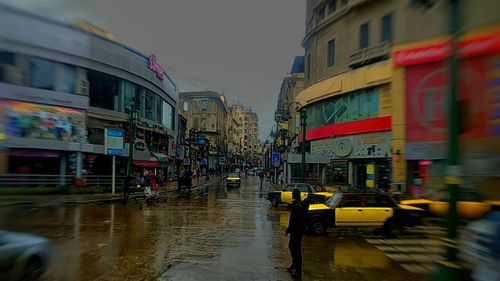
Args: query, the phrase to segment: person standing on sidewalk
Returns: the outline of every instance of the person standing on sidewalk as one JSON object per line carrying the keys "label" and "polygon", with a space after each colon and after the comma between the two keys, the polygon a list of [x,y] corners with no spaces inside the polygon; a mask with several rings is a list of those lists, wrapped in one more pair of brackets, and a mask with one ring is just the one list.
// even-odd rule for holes
{"label": "person standing on sidewalk", "polygon": [[292,260],[292,265],[286,269],[293,277],[301,276],[302,270],[302,252],[301,245],[302,239],[305,229],[306,224],[305,222],[307,210],[304,210],[305,207],[302,202],[300,192],[298,189],[294,189],[292,193],[292,204],[291,211],[288,228],[286,229],[285,234],[286,235],[290,234],[289,244],[289,248]]}

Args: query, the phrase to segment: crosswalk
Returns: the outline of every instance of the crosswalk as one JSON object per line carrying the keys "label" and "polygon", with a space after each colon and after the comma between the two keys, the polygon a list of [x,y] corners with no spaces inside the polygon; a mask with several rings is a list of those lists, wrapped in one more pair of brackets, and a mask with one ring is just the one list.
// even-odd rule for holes
{"label": "crosswalk", "polygon": [[410,272],[420,274],[429,274],[435,271],[435,266],[437,261],[442,260],[445,249],[440,241],[440,237],[445,236],[445,231],[443,227],[431,225],[420,225],[407,230],[404,236],[388,239],[381,238],[379,239],[364,239],[385,254],[389,258]]}

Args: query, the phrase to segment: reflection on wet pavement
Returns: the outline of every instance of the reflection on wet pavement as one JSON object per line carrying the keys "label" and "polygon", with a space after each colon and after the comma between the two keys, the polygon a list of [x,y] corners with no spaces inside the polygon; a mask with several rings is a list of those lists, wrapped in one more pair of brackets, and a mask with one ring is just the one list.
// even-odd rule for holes
{"label": "reflection on wet pavement", "polygon": [[[58,206],[36,208],[16,207],[0,209],[0,224],[4,229],[28,232],[47,237],[51,240],[53,255],[49,271],[45,276],[45,280],[216,280],[292,280],[285,270],[290,262],[286,238],[284,232],[288,222],[289,211],[286,207],[272,208],[265,198],[267,191],[265,186],[260,191],[258,177],[245,178],[241,188],[227,188],[223,185],[215,185],[178,196],[173,193],[169,195],[168,202],[153,206],[141,206],[133,202],[129,204]],[[331,235],[327,236],[305,236],[303,244],[304,266],[303,280],[418,280],[421,276],[411,274],[385,256],[383,252],[360,237]]]}

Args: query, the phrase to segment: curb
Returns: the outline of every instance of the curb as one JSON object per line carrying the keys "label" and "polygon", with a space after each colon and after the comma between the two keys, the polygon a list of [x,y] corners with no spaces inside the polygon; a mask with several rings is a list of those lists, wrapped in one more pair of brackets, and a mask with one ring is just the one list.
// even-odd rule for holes
{"label": "curb", "polygon": [[[23,201],[12,202],[4,203],[0,203],[0,208],[4,207],[19,206],[33,206],[41,207],[45,206],[64,205],[69,205],[92,204],[101,204],[121,202],[123,197],[119,196],[111,196],[111,197],[99,199],[76,200],[72,200],[52,202]],[[200,189],[222,179],[217,177],[206,182],[192,187],[191,190],[195,190]],[[143,198],[145,193],[141,192],[136,192],[130,194],[130,199]],[[177,192],[177,188],[166,190],[164,191],[160,191],[160,195],[173,192]]]}

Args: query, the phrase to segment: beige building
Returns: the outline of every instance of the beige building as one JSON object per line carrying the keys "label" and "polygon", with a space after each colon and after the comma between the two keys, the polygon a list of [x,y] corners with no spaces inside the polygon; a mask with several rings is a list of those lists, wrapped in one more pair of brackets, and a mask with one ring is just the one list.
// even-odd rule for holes
{"label": "beige building", "polygon": [[[306,7],[306,31],[302,44],[305,49],[305,88],[295,99],[307,108],[307,141],[310,145],[312,154],[321,154],[331,157],[327,169],[317,169],[315,174],[333,184],[385,188],[388,179],[395,191],[409,191],[414,184],[424,187],[443,187],[442,181],[438,179],[445,169],[446,134],[436,132],[445,131],[446,117],[438,101],[446,95],[446,70],[447,44],[451,6],[449,1],[431,1],[432,5],[426,6],[412,5],[410,1],[390,0],[308,0]],[[473,100],[486,99],[488,84],[480,79],[496,74],[497,70],[488,73],[487,65],[493,65],[498,50],[490,47],[500,35],[500,17],[497,12],[498,0],[460,1],[460,30],[458,39],[465,47],[461,50],[464,70],[470,73],[463,77],[471,77],[479,71],[480,75],[468,82],[462,78],[462,90],[472,86],[476,93]],[[463,157],[464,165],[473,168],[472,160],[498,157],[500,150],[499,146],[475,145],[472,141],[463,143],[469,150],[469,157]],[[491,165],[479,170],[492,176],[495,172]],[[428,100],[420,101],[422,107],[415,111],[415,103],[419,98]],[[492,125],[499,120],[489,120]]]}
{"label": "beige building", "polygon": [[228,121],[228,113],[226,100],[224,96],[218,93],[209,91],[203,92],[181,92],[179,98],[179,113],[187,119],[187,128],[186,137],[193,141],[197,132],[199,138],[206,139],[206,144],[199,143],[191,148],[191,160],[194,162],[199,159],[206,159],[208,162],[208,168],[217,170],[225,166],[225,160],[228,148],[228,131],[227,127]]}
{"label": "beige building", "polygon": [[242,164],[246,163],[249,165],[255,165],[256,159],[256,155],[258,143],[258,118],[256,114],[250,110],[241,105],[233,105],[230,109],[231,114],[233,115],[235,120],[238,125],[237,129],[235,131],[237,135],[235,140],[236,144],[239,139],[239,154],[242,158]]}

